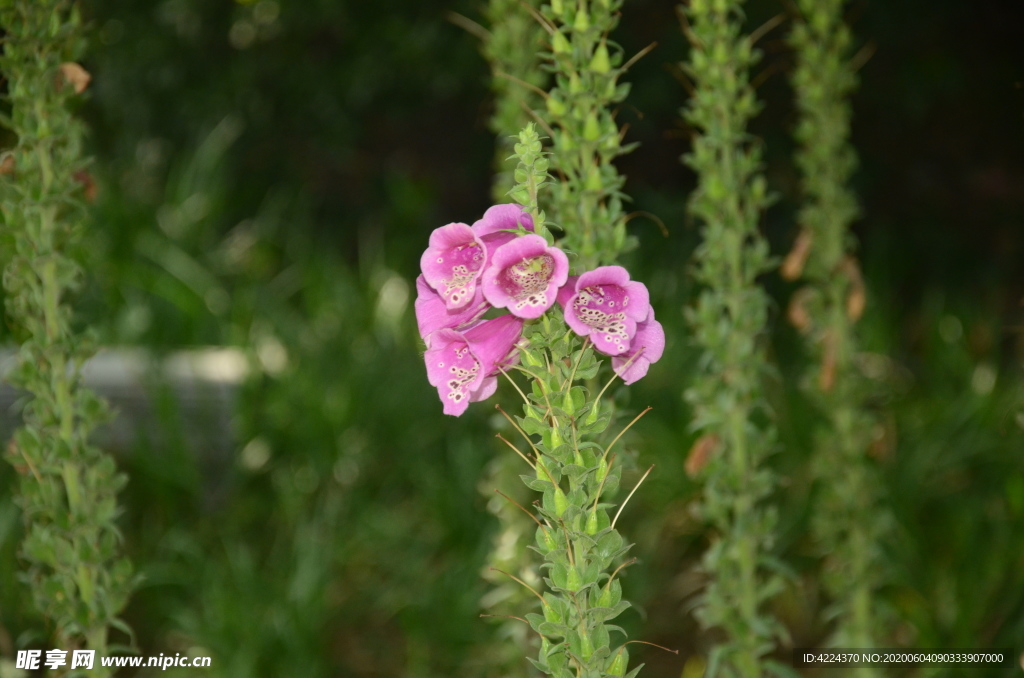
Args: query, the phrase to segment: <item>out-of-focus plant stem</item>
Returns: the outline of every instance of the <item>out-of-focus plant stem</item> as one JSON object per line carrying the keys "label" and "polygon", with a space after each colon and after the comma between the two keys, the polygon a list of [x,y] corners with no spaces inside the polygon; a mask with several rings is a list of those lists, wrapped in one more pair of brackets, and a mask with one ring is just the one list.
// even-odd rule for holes
{"label": "out-of-focus plant stem", "polygon": [[[8,83],[9,119],[5,122],[18,139],[14,148],[3,155],[6,169],[0,183],[6,304],[14,334],[20,341],[20,361],[10,380],[33,396],[22,410],[24,423],[7,448],[7,459],[20,474],[18,501],[27,527],[20,555],[28,566],[24,576],[38,609],[52,625],[55,646],[66,651],[85,647],[107,655],[109,627],[128,628],[116,617],[126,603],[132,580],[130,563],[119,555],[116,496],[125,481],[109,456],[88,442],[90,432],[105,415],[105,405],[81,385],[80,367],[90,352],[84,337],[75,334],[66,297],[81,285],[82,272],[74,257],[85,231],[83,128],[70,112],[71,101],[85,90],[89,75],[74,62],[82,50],[81,22],[76,6],[67,0],[9,1],[0,3],[0,23],[6,30],[0,66]],[[111,674],[96,658],[93,670],[100,676]]]}
{"label": "out-of-focus plant stem", "polygon": [[690,199],[689,211],[703,227],[703,242],[697,250],[696,276],[703,289],[690,317],[696,342],[703,353],[703,369],[685,395],[694,408],[695,426],[701,435],[696,446],[707,457],[702,512],[718,533],[702,564],[711,579],[696,614],[704,627],[724,630],[724,640],[710,651],[707,674],[756,678],[781,668],[765,658],[783,629],[763,608],[783,585],[780,572],[769,573],[775,516],[765,503],[775,483],[763,462],[775,440],[775,431],[764,411],[766,406],[760,382],[768,368],[763,343],[768,314],[768,299],[756,277],[770,269],[767,243],[758,230],[758,220],[769,203],[758,144],[746,133],[747,123],[760,109],[748,77],[759,58],[748,37],[742,34],[742,3],[734,0],[694,0],[682,10],[692,54],[683,68],[696,90],[683,114],[698,133],[684,161],[698,173],[698,187]]}
{"label": "out-of-focus plant stem", "polygon": [[[856,165],[855,153],[849,141],[851,112],[849,98],[857,83],[850,57],[852,36],[842,17],[843,0],[799,0],[800,15],[789,38],[797,55],[792,78],[800,118],[795,133],[798,142],[797,163],[801,171],[804,205],[799,213],[800,234],[782,269],[784,277],[805,280],[806,286],[793,297],[799,308],[789,316],[799,318],[816,366],[803,385],[811,399],[817,404],[823,422],[816,434],[815,472],[820,486],[813,524],[820,551],[826,555],[824,583],[832,600],[835,628],[830,642],[839,647],[876,647],[882,625],[873,602],[884,575],[880,544],[891,518],[881,502],[878,478],[867,455],[877,423],[865,406],[864,381],[856,369],[857,339],[854,327],[863,311],[866,297],[849,228],[858,210],[849,182]],[[854,673],[865,678],[878,675],[875,669],[861,668]]]}

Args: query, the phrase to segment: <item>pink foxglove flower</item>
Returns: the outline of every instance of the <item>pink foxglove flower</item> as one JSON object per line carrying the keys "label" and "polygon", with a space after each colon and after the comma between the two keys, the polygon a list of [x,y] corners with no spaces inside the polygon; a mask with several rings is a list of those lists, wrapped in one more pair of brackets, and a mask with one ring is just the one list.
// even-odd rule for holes
{"label": "pink foxglove flower", "polygon": [[459,416],[464,413],[471,401],[485,400],[496,392],[498,367],[512,363],[516,358],[515,345],[521,336],[523,321],[511,315],[505,315],[494,319],[483,321],[466,330],[440,329],[432,335],[430,348],[424,353],[429,383],[437,388],[445,414]]}
{"label": "pink foxglove flower", "polygon": [[[644,284],[630,280],[629,273],[622,266],[602,266],[579,276],[575,284],[575,294],[564,303],[566,322],[578,335],[590,337],[596,349],[610,356],[621,355],[630,349],[638,324],[646,318],[651,310],[648,290]],[[559,295],[564,298],[564,292]]]}
{"label": "pink foxglove flower", "polygon": [[521,235],[511,231],[522,228],[533,233],[534,227],[532,216],[518,204],[503,204],[493,206],[486,211],[480,220],[471,225],[475,235],[482,240],[489,255],[501,246]]}
{"label": "pink foxglove flower", "polygon": [[653,309],[650,309],[648,317],[642,322],[638,324],[628,352],[624,355],[612,357],[611,362],[614,370],[622,379],[625,384],[631,384],[646,376],[650,365],[662,357],[665,344],[665,334],[662,326],[655,318]]}
{"label": "pink foxglove flower", "polygon": [[478,320],[491,307],[483,297],[482,290],[478,286],[470,303],[461,309],[449,310],[441,296],[426,281],[423,275],[416,278],[417,297],[414,306],[419,332],[428,348],[431,344],[431,335],[441,329],[458,329],[463,328]]}
{"label": "pink foxglove flower", "polygon": [[569,267],[567,257],[560,249],[548,246],[544,238],[538,235],[528,234],[511,240],[494,251],[482,276],[482,284],[485,298],[495,307],[506,308],[515,316],[528,319],[539,317],[556,302],[557,291],[567,280]]}
{"label": "pink foxglove flower", "polygon": [[421,258],[421,268],[424,278],[431,288],[438,292],[449,310],[461,309],[471,303],[474,298],[479,277],[486,262],[485,246],[469,225],[462,223],[452,223],[435,229],[431,234],[428,247]]}

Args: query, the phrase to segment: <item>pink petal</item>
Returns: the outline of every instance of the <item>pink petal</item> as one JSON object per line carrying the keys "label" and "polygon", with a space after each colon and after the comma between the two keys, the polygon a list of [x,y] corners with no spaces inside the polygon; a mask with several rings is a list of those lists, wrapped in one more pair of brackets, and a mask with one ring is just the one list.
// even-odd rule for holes
{"label": "pink petal", "polygon": [[639,324],[631,345],[630,350],[626,355],[613,357],[612,364],[614,371],[622,378],[624,383],[631,384],[646,376],[650,365],[663,357],[665,338],[663,327],[654,317],[654,313],[652,308],[647,320]]}
{"label": "pink petal", "polygon": [[568,276],[565,284],[557,291],[557,303],[565,310],[570,300],[576,293],[576,284],[580,276]]}
{"label": "pink petal", "polygon": [[440,294],[449,310],[460,309],[470,304],[475,296],[477,281],[485,264],[485,246],[468,225],[461,223],[452,223],[434,230],[430,237],[429,246],[421,258],[421,268],[425,281]]}
{"label": "pink petal", "polygon": [[494,319],[485,321],[464,332],[464,336],[481,365],[483,374],[488,376],[494,373],[499,365],[507,364],[509,356],[514,350],[516,344],[522,335],[523,321],[511,315],[505,315]]}
{"label": "pink petal", "polygon": [[564,285],[568,277],[568,259],[560,249],[548,246],[544,238],[532,234],[519,237],[499,247],[493,254],[483,274],[482,281],[485,298],[493,305],[500,308],[508,308],[512,314],[522,318],[538,318],[556,302],[558,289]]}
{"label": "pink petal", "polygon": [[[479,238],[509,229],[517,229],[521,226],[530,232],[535,231],[532,216],[521,206],[517,204],[503,204],[493,206],[486,211],[481,219],[474,223],[472,229]],[[507,234],[514,237],[516,234]]]}
{"label": "pink petal", "polygon": [[417,297],[414,306],[419,332],[429,349],[431,342],[431,335],[438,330],[448,328],[459,329],[480,318],[490,307],[483,297],[482,290],[478,286],[471,302],[460,310],[449,310],[440,295],[427,283],[422,274],[416,278]]}
{"label": "pink petal", "polygon": [[458,416],[465,412],[474,392],[479,388],[484,379],[480,363],[461,334],[453,330],[441,329],[435,335],[435,340],[424,356],[429,382],[437,388],[445,414]]}

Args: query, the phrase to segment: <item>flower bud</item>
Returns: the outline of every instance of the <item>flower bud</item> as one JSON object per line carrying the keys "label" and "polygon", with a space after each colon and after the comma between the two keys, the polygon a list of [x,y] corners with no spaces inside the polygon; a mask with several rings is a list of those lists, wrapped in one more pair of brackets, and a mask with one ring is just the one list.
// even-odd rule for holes
{"label": "flower bud", "polygon": [[596,73],[605,74],[611,70],[610,59],[606,44],[603,40],[596,50],[589,65],[590,70]]}
{"label": "flower bud", "polygon": [[582,659],[587,660],[593,655],[594,650],[593,643],[589,635],[585,630],[580,630],[581,653]]}
{"label": "flower bud", "polygon": [[564,514],[568,507],[569,503],[565,494],[557,485],[555,488],[554,499],[556,515],[560,517]]}
{"label": "flower bud", "polygon": [[583,8],[577,9],[573,29],[577,32],[585,32],[590,28],[589,15],[588,11]]}
{"label": "flower bud", "polygon": [[571,53],[572,49],[570,43],[560,31],[556,31],[552,37],[552,51],[556,54],[566,54]]}
{"label": "flower bud", "polygon": [[598,531],[598,519],[596,510],[592,510],[588,515],[585,530],[588,535],[595,535]]}
{"label": "flower bud", "polygon": [[607,675],[620,677],[625,675],[628,664],[628,652],[623,645],[615,655],[606,670]]}
{"label": "flower bud", "polygon": [[584,124],[583,137],[588,141],[596,141],[600,136],[600,129],[596,114],[593,112],[588,113],[588,114]]}
{"label": "flower bud", "polygon": [[567,573],[567,580],[566,588],[571,591],[578,591],[582,586],[582,581],[578,570],[576,566],[569,566]]}

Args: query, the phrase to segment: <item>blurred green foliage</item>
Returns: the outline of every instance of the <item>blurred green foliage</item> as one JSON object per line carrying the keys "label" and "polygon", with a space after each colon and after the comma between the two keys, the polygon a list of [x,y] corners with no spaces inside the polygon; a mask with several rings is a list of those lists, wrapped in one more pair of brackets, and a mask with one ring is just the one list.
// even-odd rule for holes
{"label": "blurred green foliage", "polygon": [[[480,5],[469,0],[371,3],[337,1],[214,3],[197,0],[112,0],[84,6],[96,29],[85,65],[95,78],[82,114],[92,128],[98,190],[81,321],[99,331],[105,343],[144,346],[156,353],[204,345],[235,345],[247,355],[250,376],[238,394],[231,455],[189,441],[173,391],[154,377],[151,395],[164,422],[118,456],[131,481],[123,493],[125,548],[145,578],[126,612],[143,654],[190,651],[215,657],[203,676],[496,676],[493,627],[479,618],[481,598],[493,587],[480,577],[497,524],[477,486],[492,460],[507,453],[491,437],[489,407],[477,406],[458,422],[445,417],[425,377],[410,307],[418,258],[433,227],[477,218],[489,203],[494,143],[488,124],[489,72],[476,39],[445,19],[450,10],[482,22]],[[1020,7],[965,7],[951,0],[863,4],[853,32],[878,48],[862,68],[852,137],[863,162],[855,181],[865,211],[858,230],[868,290],[862,366],[881,422],[874,447],[898,531],[886,552],[893,574],[881,600],[898,623],[890,643],[921,647],[1016,645],[1024,635],[1024,431],[1020,425],[1024,257],[1024,145],[1020,61],[1009,58],[1021,38]],[[658,466],[621,520],[643,560],[622,579],[639,612],[621,617],[631,636],[681,649],[680,657],[633,645],[646,676],[696,676],[708,644],[689,613],[702,582],[694,567],[708,542],[691,510],[697,488],[681,467],[693,439],[682,397],[696,363],[682,315],[694,296],[688,263],[698,237],[682,210],[694,177],[678,163],[690,133],[676,117],[687,91],[670,74],[686,49],[669,1],[634,0],[626,4],[616,39],[630,55],[657,39],[660,46],[630,69],[631,93],[617,115],[641,147],[617,163],[637,208],[658,216],[669,234],[639,216],[628,224],[640,245],[626,263],[647,284],[668,336],[665,358],[620,403],[656,407],[630,434],[627,446]],[[809,528],[810,405],[796,386],[808,360],[794,331],[779,318],[793,287],[771,276],[763,280],[774,300],[772,357],[780,371],[767,387],[777,412],[780,442],[770,462],[781,478],[778,548],[798,574],[773,608],[800,646],[820,642],[828,632],[817,621],[823,601]],[[767,106],[752,130],[764,139],[769,185],[781,197],[762,224],[776,255],[790,249],[798,197],[791,151],[792,97],[778,71],[789,59],[778,29],[763,39],[765,78],[757,81]],[[7,498],[14,473],[4,464],[0,479],[0,656],[43,632],[16,577],[20,522]],[[779,11],[776,2],[749,2],[748,31]],[[1008,668],[973,675],[1010,676]]]}

